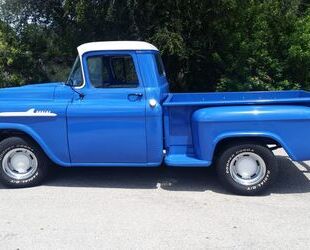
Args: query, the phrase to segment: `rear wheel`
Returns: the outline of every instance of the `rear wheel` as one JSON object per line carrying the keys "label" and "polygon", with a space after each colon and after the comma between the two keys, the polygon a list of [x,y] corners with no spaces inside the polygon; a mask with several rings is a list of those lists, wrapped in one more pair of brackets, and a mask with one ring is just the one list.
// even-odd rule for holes
{"label": "rear wheel", "polygon": [[233,145],[222,151],[216,163],[217,171],[220,180],[226,188],[235,193],[243,195],[256,195],[265,191],[270,186],[277,176],[278,170],[276,159],[271,150],[270,150],[264,146],[255,144],[241,144],[239,145]]}
{"label": "rear wheel", "polygon": [[23,138],[19,137],[11,137],[7,138],[0,142],[0,180],[4,185],[17,188],[20,187],[25,187],[34,186],[40,184],[41,182],[47,174],[48,170],[48,159],[39,147],[33,143]]}

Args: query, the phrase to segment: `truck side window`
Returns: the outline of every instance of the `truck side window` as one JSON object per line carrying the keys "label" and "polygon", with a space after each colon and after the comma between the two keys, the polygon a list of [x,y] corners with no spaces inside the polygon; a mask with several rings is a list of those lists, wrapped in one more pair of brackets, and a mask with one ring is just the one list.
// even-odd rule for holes
{"label": "truck side window", "polygon": [[88,57],[87,61],[88,67],[89,76],[92,86],[96,88],[133,88],[138,86],[138,80],[134,64],[132,57],[128,55],[114,56],[107,56],[102,55],[96,56]]}
{"label": "truck side window", "polygon": [[156,63],[157,65],[158,73],[160,76],[164,76],[166,75],[165,72],[164,65],[161,57],[159,53],[158,52],[155,56]]}
{"label": "truck side window", "polygon": [[88,66],[90,78],[92,84],[95,88],[99,88],[104,86],[105,84],[109,84],[109,75],[105,62],[104,58],[98,57],[94,57],[90,59],[92,60],[88,60]]}

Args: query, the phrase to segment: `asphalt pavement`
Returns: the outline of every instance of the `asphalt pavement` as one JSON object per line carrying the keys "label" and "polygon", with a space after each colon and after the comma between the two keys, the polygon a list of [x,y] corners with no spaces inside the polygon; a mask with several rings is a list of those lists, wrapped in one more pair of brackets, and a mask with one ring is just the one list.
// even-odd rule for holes
{"label": "asphalt pavement", "polygon": [[213,169],[139,168],[90,168],[58,169],[42,186],[24,189],[6,189],[0,185],[0,249],[41,249],[240,249],[310,249],[310,162],[293,163],[281,151],[278,157],[280,168],[279,179],[266,195],[254,197],[245,197],[230,194],[223,189],[217,180]]}

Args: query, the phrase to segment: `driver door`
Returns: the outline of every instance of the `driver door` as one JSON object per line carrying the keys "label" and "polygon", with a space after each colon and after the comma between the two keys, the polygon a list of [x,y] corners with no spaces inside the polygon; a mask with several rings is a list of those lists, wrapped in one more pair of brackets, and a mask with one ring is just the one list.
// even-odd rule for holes
{"label": "driver door", "polygon": [[77,90],[85,95],[84,99],[75,98],[68,108],[68,136],[71,159],[71,163],[78,165],[136,165],[145,164],[147,160],[146,155],[146,118],[145,107],[146,103],[144,89],[139,78],[139,73],[137,70],[135,53],[112,53],[94,52],[89,54],[83,59],[83,63],[85,75],[85,86]]}

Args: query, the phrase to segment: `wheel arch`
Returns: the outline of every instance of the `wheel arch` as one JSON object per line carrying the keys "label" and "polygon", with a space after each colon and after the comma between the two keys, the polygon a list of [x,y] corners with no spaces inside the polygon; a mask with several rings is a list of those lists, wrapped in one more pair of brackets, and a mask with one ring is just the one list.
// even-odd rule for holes
{"label": "wheel arch", "polygon": [[258,134],[255,133],[251,134],[239,134],[223,135],[216,138],[214,145],[215,145],[212,154],[212,160],[214,161],[222,150],[234,144],[241,143],[259,144],[264,146],[271,145],[275,145],[280,148],[283,148],[287,153],[290,157],[294,159],[294,156],[287,146],[282,140],[282,139],[275,135],[271,134]]}

